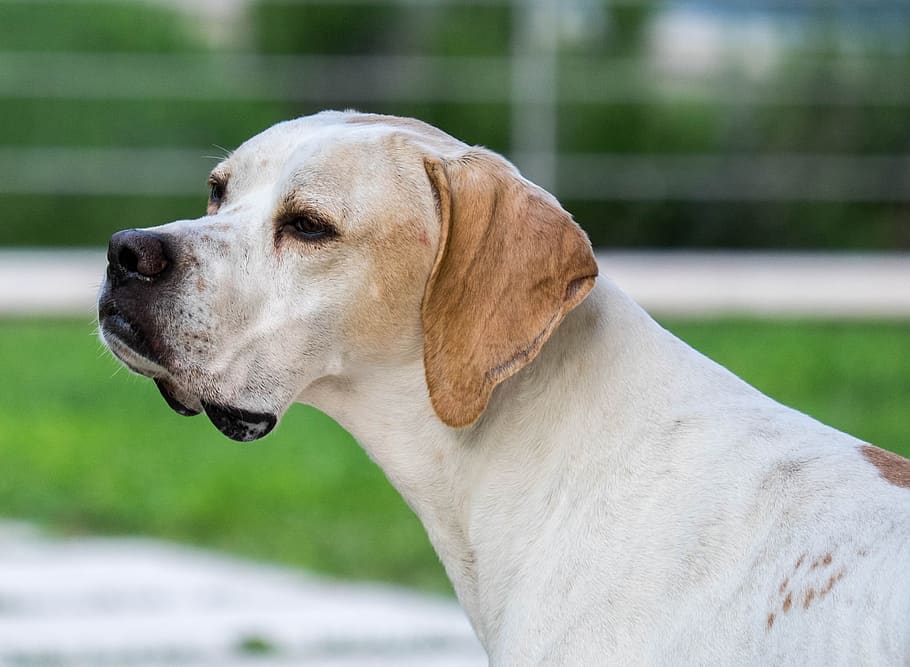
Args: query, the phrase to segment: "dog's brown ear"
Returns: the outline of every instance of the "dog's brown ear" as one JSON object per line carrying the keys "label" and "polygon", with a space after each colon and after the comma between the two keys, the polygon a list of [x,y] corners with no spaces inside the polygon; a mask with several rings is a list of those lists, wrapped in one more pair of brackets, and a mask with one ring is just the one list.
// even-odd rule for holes
{"label": "dog's brown ear", "polygon": [[450,427],[462,427],[473,423],[484,411],[494,387],[533,360],[558,324],[592,289],[598,268],[587,236],[550,194],[523,179],[511,165],[495,154],[475,149],[460,159],[444,161],[426,157],[425,167],[437,197],[441,220],[439,249],[425,291],[422,308],[425,372],[432,404],[439,418]]}

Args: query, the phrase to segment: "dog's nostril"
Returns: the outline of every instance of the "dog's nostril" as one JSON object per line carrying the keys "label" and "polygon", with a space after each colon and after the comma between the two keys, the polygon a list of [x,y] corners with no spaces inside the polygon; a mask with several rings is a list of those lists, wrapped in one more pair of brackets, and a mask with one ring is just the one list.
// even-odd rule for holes
{"label": "dog's nostril", "polygon": [[137,255],[131,248],[124,247],[119,250],[117,257],[117,264],[128,272],[137,272],[139,261]]}
{"label": "dog's nostril", "polygon": [[109,264],[127,274],[137,275],[146,278],[156,278],[168,267],[169,263],[168,255],[164,240],[155,234],[138,230],[126,230],[114,234],[110,241],[108,252]]}

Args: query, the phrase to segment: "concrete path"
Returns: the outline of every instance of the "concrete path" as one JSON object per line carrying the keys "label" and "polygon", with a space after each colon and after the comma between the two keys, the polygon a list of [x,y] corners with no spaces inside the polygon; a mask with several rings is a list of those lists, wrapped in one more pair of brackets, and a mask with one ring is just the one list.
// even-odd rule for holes
{"label": "concrete path", "polygon": [[[597,254],[602,274],[617,282],[650,311],[658,315],[677,315],[697,317],[736,314],[770,316],[869,317],[910,317],[910,254],[805,254],[761,253],[630,252],[604,252]],[[101,282],[106,261],[102,251],[51,251],[29,252],[0,250],[0,314],[77,316],[93,319],[96,293]]]}
{"label": "concrete path", "polygon": [[655,314],[698,317],[728,315],[745,315],[782,317],[877,318],[910,318],[910,254],[737,253],[662,252],[658,253],[598,253],[601,272],[614,280],[647,309]]}
{"label": "concrete path", "polygon": [[382,586],[341,583],[145,539],[51,538],[21,524],[0,523],[0,666],[110,667],[275,667],[279,666],[370,667],[478,667],[488,663],[463,614],[455,601]]}

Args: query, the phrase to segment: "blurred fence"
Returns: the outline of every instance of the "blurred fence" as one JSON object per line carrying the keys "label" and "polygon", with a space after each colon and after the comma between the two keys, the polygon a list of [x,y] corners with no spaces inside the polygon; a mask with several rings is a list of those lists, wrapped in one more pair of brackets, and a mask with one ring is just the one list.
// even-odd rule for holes
{"label": "blurred fence", "polygon": [[[849,3],[833,0],[684,0],[661,2],[621,0],[274,0],[217,2],[58,0],[0,0],[0,199],[8,219],[0,230],[0,244],[97,244],[123,225],[140,226],[201,211],[205,174],[221,153],[274,121],[326,107],[352,107],[421,116],[460,137],[505,152],[533,179],[558,194],[598,243],[610,245],[910,249],[910,60],[910,3],[883,0]],[[67,230],[60,231],[59,211],[67,211]]]}

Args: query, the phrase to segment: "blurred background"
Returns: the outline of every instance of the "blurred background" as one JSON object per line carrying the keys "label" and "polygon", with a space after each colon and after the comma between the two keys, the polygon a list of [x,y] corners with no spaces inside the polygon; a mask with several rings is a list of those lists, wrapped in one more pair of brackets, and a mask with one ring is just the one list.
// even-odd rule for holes
{"label": "blurred background", "polygon": [[[0,430],[0,517],[27,520],[62,535],[142,535],[163,538],[346,578],[390,582],[448,595],[449,586],[417,520],[351,438],[316,410],[295,406],[274,436],[249,446],[227,441],[203,420],[183,420],[169,411],[151,383],[120,371],[95,339],[91,299],[104,271],[103,249],[113,231],[203,215],[208,171],[224,153],[274,122],[331,107],[417,116],[466,141],[505,153],[532,179],[556,193],[602,253],[602,271],[643,294],[657,284],[653,312],[663,324],[773,397],[882,446],[910,455],[910,14],[907,0],[469,0],[0,0],[0,293]],[[709,312],[697,309],[745,266],[767,281],[757,310],[731,296]],[[811,281],[822,296],[851,294],[854,307],[817,312],[815,297],[774,308]],[[48,308],[32,307],[31,289],[51,295]]]}
{"label": "blurred background", "polygon": [[812,248],[893,250],[910,248],[910,122],[910,5],[904,0],[677,0],[452,1],[444,0],[242,0],[156,1],[4,0],[0,4],[0,154],[3,219],[0,242],[7,245],[101,245],[121,222],[144,226],[198,212],[204,173],[222,147],[229,149],[273,122],[327,108],[348,108],[417,116],[466,140],[506,153],[533,179],[557,193],[599,246],[632,247]]}

